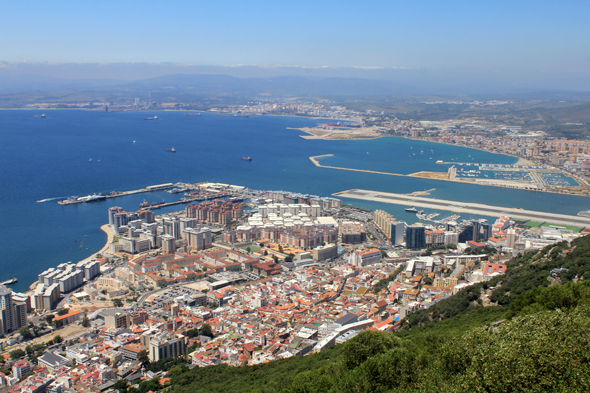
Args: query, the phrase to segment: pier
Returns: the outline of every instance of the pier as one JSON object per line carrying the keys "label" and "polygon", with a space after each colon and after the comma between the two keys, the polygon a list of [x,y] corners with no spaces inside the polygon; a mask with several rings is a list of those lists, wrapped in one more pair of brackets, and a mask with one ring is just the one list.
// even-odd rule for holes
{"label": "pier", "polygon": [[480,204],[420,197],[408,195],[358,189],[353,189],[332,194],[337,197],[356,199],[400,205],[407,206],[414,206],[432,209],[436,209],[458,213],[462,213],[497,217],[504,216],[508,216],[512,218],[542,222],[561,225],[583,227],[590,227],[590,217],[574,216],[527,210],[519,208],[510,208]]}
{"label": "pier", "polygon": [[58,201],[58,204],[63,205],[75,204],[80,203],[93,202],[110,198],[114,198],[124,196],[149,192],[165,190],[170,189],[176,187],[184,186],[184,183],[164,183],[166,184],[153,185],[142,189],[126,191],[114,191],[108,194],[104,195],[96,194],[99,198],[91,200],[79,200],[79,198],[71,197],[70,198]]}

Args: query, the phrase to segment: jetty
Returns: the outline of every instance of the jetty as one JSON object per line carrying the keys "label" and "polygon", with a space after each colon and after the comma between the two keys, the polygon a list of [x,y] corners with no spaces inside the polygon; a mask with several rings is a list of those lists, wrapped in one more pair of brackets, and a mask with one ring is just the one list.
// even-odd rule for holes
{"label": "jetty", "polygon": [[88,200],[74,197],[67,198],[69,199],[59,200],[57,203],[61,205],[65,205],[83,203],[91,202],[124,196],[143,193],[170,189],[176,187],[182,187],[186,185],[183,183],[165,183],[163,184],[159,184],[136,190],[124,191],[114,191],[110,193],[105,195],[99,194],[94,194],[100,198],[96,198]]}
{"label": "jetty", "polygon": [[12,278],[8,280],[6,280],[2,282],[0,282],[0,285],[8,285],[18,282],[18,279],[15,277]]}

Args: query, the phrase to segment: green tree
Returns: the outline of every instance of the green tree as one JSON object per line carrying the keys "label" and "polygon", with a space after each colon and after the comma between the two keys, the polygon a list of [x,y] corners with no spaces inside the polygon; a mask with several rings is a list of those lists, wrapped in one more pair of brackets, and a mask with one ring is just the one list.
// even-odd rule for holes
{"label": "green tree", "polygon": [[11,351],[9,356],[10,356],[11,359],[16,359],[24,356],[27,354],[21,349],[17,349],[12,351]]}
{"label": "green tree", "polygon": [[61,316],[69,313],[69,309],[68,308],[64,308],[60,310],[59,310],[57,314],[59,315],[57,316]]}
{"label": "green tree", "polygon": [[33,336],[33,335],[29,328],[30,327],[24,327],[19,330],[19,334],[21,335],[23,339],[28,340],[34,337]]}
{"label": "green tree", "polygon": [[122,303],[121,299],[117,298],[115,299],[113,299],[113,305],[116,307],[122,307],[123,305],[123,301]]}
{"label": "green tree", "polygon": [[63,339],[60,335],[56,335],[56,337],[55,335],[51,341],[53,344],[57,344],[62,342],[63,340]]}
{"label": "green tree", "polygon": [[143,367],[147,366],[150,362],[149,356],[148,355],[147,350],[140,350],[142,351],[138,352],[138,360],[142,365]]}
{"label": "green tree", "polygon": [[46,317],[45,317],[48,324],[53,326],[53,321],[55,317],[55,315],[51,314],[47,314]]}
{"label": "green tree", "polygon": [[81,323],[82,326],[87,328],[88,327],[90,326],[90,322],[88,317],[85,315],[82,320]]}
{"label": "green tree", "polygon": [[129,385],[127,381],[128,380],[123,379],[119,380],[114,384],[113,388],[119,391],[119,393],[126,393],[129,386]]}
{"label": "green tree", "polygon": [[187,349],[187,353],[189,354],[195,351],[199,348],[199,346],[196,342],[194,343]]}
{"label": "green tree", "polygon": [[200,331],[200,335],[205,336],[212,338],[214,337],[214,335],[213,333],[210,325],[205,323],[201,328]]}
{"label": "green tree", "polygon": [[391,334],[383,334],[378,332],[364,331],[359,334],[349,341],[349,343],[344,349],[344,365],[347,369],[351,370],[358,366],[369,358],[381,353],[384,353],[393,348],[400,345],[400,340]]}

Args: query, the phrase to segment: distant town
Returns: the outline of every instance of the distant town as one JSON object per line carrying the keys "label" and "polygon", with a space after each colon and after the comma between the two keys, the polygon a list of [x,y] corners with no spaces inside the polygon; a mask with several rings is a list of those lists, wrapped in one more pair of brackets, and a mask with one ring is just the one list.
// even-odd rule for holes
{"label": "distant town", "polygon": [[[119,207],[105,208],[105,231],[109,240],[98,254],[78,262],[64,262],[41,273],[26,293],[12,292],[8,284],[0,286],[3,362],[0,366],[0,383],[7,391],[96,392],[114,390],[143,381],[154,381],[165,386],[170,368],[181,363],[190,368],[221,364],[233,366],[251,365],[319,352],[350,339],[363,330],[398,331],[410,314],[451,296],[466,287],[505,273],[507,264],[514,256],[589,234],[589,228],[530,221],[503,216],[490,223],[484,219],[463,219],[458,213],[429,213],[407,205],[403,217],[343,204],[340,199],[282,191],[252,190],[243,186],[215,183],[153,185],[154,189],[184,194],[185,209],[156,216],[159,205],[144,204],[131,213]],[[484,306],[494,304],[485,291],[479,300]],[[583,150],[571,155],[566,144],[567,159],[584,155]],[[447,131],[439,130],[428,138],[443,138]],[[558,284],[560,272],[557,268],[550,277]],[[430,135],[423,126],[414,137]],[[423,222],[406,224],[414,215]],[[87,199],[65,203],[94,203]],[[532,137],[527,143],[542,141]]]}
{"label": "distant town", "polygon": [[[480,116],[465,117],[440,121],[419,120],[400,120],[392,113],[371,110],[355,111],[325,99],[306,100],[299,98],[277,98],[258,99],[247,104],[210,107],[201,112],[191,110],[198,107],[191,103],[143,101],[137,98],[132,102],[113,102],[99,101],[40,103],[23,105],[25,108],[38,110],[68,108],[101,111],[186,110],[188,115],[248,116],[267,115],[300,116],[335,119],[319,123],[316,127],[299,129],[309,134],[305,139],[368,139],[386,136],[397,136],[418,140],[449,144],[513,156],[521,159],[514,165],[498,165],[470,162],[442,161],[438,163],[451,167],[440,172],[419,173],[418,177],[483,185],[590,196],[590,142],[558,138],[545,131],[539,131],[529,124],[509,125]],[[425,101],[421,104],[467,105],[478,108],[507,106],[514,103],[510,101],[468,101],[452,100],[448,101]],[[567,129],[582,129],[585,123],[563,123]],[[145,119],[158,120],[158,116],[150,116]],[[408,152],[410,158],[418,152]]]}

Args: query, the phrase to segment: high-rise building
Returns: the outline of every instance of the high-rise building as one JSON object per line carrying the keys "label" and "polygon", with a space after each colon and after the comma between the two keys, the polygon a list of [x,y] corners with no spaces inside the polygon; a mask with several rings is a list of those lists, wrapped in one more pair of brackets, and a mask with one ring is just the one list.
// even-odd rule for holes
{"label": "high-rise building", "polygon": [[406,230],[406,223],[402,221],[395,221],[391,223],[391,241],[394,246],[399,245],[403,243]]}
{"label": "high-rise building", "polygon": [[425,248],[426,244],[425,233],[425,229],[424,225],[420,223],[415,224],[411,225],[406,228],[406,248],[411,249],[420,249]]}
{"label": "high-rise building", "polygon": [[3,335],[14,330],[13,327],[13,312],[12,291],[1,284],[0,289],[0,309],[1,329]]}
{"label": "high-rise building", "polygon": [[475,233],[474,231],[474,227],[473,223],[471,223],[465,226],[464,226],[462,230],[460,231],[458,239],[459,243],[465,243],[468,241],[472,241],[474,238]]}
{"label": "high-rise building", "polygon": [[514,228],[509,228],[507,231],[507,247],[510,248],[514,248],[516,241],[516,232]]}
{"label": "high-rise building", "polygon": [[163,220],[162,225],[164,230],[164,234],[172,236],[177,240],[181,238],[180,222],[178,218],[176,217],[165,217]]}
{"label": "high-rise building", "polygon": [[24,302],[14,301],[12,297],[12,291],[3,285],[0,285],[0,333],[5,334],[19,329],[22,327],[27,325],[27,306]]}

